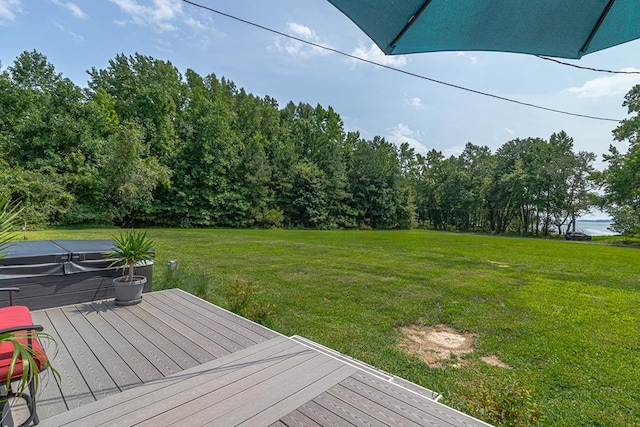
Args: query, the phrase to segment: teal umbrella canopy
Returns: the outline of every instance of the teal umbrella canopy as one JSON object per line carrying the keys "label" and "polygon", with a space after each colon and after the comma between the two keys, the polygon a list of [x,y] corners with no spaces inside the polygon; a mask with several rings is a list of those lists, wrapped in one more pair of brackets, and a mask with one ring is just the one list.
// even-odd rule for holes
{"label": "teal umbrella canopy", "polygon": [[590,53],[640,38],[640,0],[328,0],[359,27],[388,55],[443,51],[504,51],[576,59]]}

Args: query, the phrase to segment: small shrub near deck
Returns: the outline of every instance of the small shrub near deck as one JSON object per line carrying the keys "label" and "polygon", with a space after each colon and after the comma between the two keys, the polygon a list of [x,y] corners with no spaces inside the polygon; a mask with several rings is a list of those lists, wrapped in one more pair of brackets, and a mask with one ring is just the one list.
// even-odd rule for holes
{"label": "small shrub near deck", "polygon": [[229,285],[225,293],[225,297],[228,309],[233,312],[261,324],[265,324],[273,308],[272,304],[262,302],[258,301],[255,295],[255,286],[251,281],[244,282],[236,279],[233,284]]}
{"label": "small shrub near deck", "polygon": [[489,381],[472,398],[472,403],[468,405],[468,409],[469,413],[498,427],[526,427],[535,425],[544,418],[544,414],[538,403],[534,402],[532,392],[528,389],[514,382],[498,383],[495,381]]}

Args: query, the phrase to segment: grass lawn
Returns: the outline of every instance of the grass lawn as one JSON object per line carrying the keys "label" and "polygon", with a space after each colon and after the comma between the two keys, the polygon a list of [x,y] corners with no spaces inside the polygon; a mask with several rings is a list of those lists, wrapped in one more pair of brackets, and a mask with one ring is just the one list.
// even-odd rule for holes
{"label": "grass lawn", "polygon": [[[235,280],[253,283],[259,302],[273,304],[267,325],[287,335],[302,335],[443,394],[443,402],[467,412],[485,399],[500,401],[500,390],[519,390],[532,395],[527,401],[539,405],[544,415],[541,425],[569,426],[640,425],[640,279],[638,273],[640,253],[637,249],[576,242],[420,231],[322,231],[150,229],[147,233],[156,240],[157,255],[153,286],[163,286],[167,260],[176,259],[199,280],[200,292],[206,282],[211,301],[225,307],[225,292]],[[401,333],[398,327],[406,324],[445,325],[477,335],[476,350],[466,357],[463,367],[431,368],[398,348]],[[117,231],[105,229],[29,231],[28,239],[108,239]],[[493,355],[513,368],[508,369],[487,365],[479,357]]]}

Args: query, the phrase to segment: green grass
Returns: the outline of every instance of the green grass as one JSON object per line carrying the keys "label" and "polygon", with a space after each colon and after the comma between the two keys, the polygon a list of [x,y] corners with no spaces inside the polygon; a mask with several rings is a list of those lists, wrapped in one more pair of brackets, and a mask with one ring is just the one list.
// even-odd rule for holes
{"label": "green grass", "polygon": [[[498,384],[509,383],[532,392],[531,402],[539,404],[545,414],[542,425],[640,425],[640,279],[638,275],[639,250],[591,243],[419,231],[322,231],[150,229],[147,234],[156,240],[157,257],[153,283],[163,285],[167,260],[177,258],[181,267],[207,279],[211,301],[224,306],[226,288],[236,280],[253,282],[259,302],[274,305],[267,325],[283,333],[302,335],[443,394],[445,403],[465,411],[485,392]],[[398,349],[398,326],[411,323],[448,325],[478,335],[475,352],[469,358],[469,364],[461,368],[433,369]],[[109,239],[115,232],[106,228],[28,232],[29,239]],[[495,355],[514,369],[496,368],[479,361],[480,356]]]}

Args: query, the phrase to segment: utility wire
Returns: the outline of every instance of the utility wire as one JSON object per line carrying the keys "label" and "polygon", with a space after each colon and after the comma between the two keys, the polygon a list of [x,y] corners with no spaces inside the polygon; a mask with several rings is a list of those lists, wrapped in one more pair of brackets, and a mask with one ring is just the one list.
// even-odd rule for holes
{"label": "utility wire", "polygon": [[366,59],[326,46],[296,37],[232,15],[217,10],[194,2],[190,0],[181,0],[185,3],[234,20],[281,36],[318,48],[333,52],[346,57],[359,61],[367,63],[427,81],[461,90],[496,99],[520,105],[551,112],[577,117],[603,121],[619,122],[619,119],[615,119],[576,113],[566,111],[542,106],[521,101],[485,92],[450,83],[428,77],[379,63]]}
{"label": "utility wire", "polygon": [[534,55],[541,59],[557,63],[562,65],[580,69],[585,70],[599,72],[615,74],[640,74],[640,71],[617,71],[604,69],[600,69],[588,67],[581,66],[561,61],[554,58],[547,57],[539,55]]}

